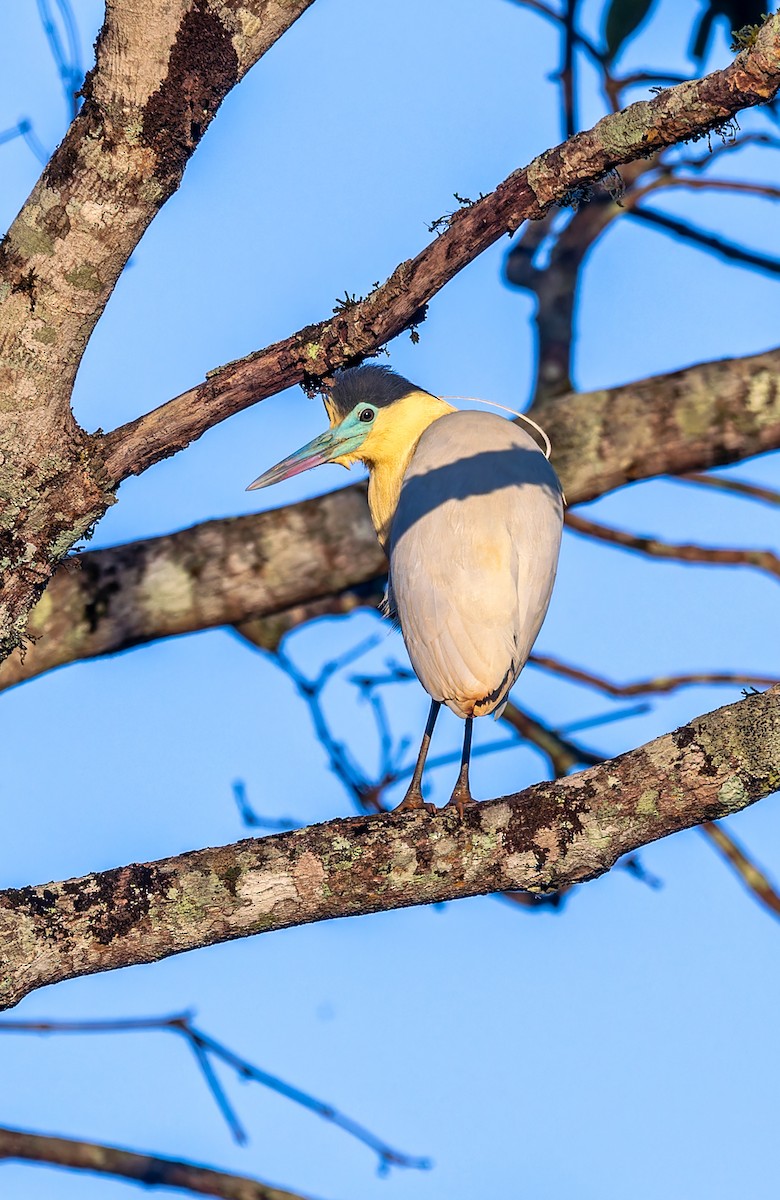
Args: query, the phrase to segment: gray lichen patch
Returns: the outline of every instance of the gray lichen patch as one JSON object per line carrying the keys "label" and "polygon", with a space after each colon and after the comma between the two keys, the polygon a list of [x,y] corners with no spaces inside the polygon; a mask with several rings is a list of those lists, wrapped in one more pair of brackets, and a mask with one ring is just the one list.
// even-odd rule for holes
{"label": "gray lichen patch", "polygon": [[65,273],[65,279],[70,285],[79,290],[98,293],[102,290],[103,285],[93,264],[85,263]]}

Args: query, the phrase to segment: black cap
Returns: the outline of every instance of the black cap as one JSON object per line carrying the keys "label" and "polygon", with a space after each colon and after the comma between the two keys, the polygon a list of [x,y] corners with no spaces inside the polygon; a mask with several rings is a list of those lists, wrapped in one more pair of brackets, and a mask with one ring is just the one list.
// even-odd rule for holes
{"label": "black cap", "polygon": [[362,365],[337,372],[329,397],[330,402],[340,420],[345,419],[359,403],[368,403],[377,407],[385,407],[413,392],[423,390],[385,366],[379,365]]}

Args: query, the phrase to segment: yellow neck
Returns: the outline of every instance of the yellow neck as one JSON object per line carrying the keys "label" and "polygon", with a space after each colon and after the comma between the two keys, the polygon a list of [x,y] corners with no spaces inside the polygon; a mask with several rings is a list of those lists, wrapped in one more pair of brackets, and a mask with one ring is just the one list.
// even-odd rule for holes
{"label": "yellow neck", "polygon": [[381,411],[370,436],[362,446],[359,455],[370,471],[368,498],[371,517],[381,545],[386,548],[393,518],[398,503],[403,477],[422,433],[437,419],[456,410],[446,402],[424,392],[415,391]]}

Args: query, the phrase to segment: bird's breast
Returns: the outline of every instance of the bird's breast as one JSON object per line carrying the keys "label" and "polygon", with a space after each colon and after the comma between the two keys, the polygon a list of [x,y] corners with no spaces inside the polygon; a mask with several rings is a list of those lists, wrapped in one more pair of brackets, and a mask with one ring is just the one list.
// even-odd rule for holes
{"label": "bird's breast", "polygon": [[529,654],[547,609],[555,576],[562,526],[561,490],[554,472],[531,438],[512,423],[488,414],[467,412],[444,417],[423,434],[403,478],[389,540],[392,596],[412,665],[427,691],[465,717],[499,710]]}

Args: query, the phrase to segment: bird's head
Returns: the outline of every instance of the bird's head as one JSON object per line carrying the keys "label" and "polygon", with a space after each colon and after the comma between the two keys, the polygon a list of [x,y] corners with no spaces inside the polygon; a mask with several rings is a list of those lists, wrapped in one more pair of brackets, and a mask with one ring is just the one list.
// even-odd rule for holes
{"label": "bird's head", "polygon": [[251,484],[247,490],[263,488],[325,463],[332,462],[348,467],[361,460],[371,468],[389,457],[399,458],[414,446],[424,428],[436,417],[452,410],[450,406],[383,366],[364,365],[339,372],[331,390],[324,401],[330,424],[328,430],[268,470]]}

